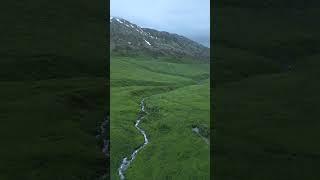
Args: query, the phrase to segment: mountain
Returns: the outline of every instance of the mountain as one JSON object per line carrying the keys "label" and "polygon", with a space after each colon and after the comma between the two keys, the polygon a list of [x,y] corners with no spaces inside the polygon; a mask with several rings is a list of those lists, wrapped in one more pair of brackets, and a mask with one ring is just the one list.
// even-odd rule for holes
{"label": "mountain", "polygon": [[111,54],[146,54],[154,56],[170,56],[182,58],[185,57],[202,60],[209,60],[209,48],[206,47],[183,36],[176,34],[156,30],[148,28],[143,28],[126,20],[122,18],[114,17],[110,17],[110,50]]}

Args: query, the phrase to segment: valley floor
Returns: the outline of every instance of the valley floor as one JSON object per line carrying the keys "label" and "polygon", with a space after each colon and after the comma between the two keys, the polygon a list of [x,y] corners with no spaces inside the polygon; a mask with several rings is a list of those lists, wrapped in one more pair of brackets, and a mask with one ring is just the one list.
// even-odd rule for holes
{"label": "valley floor", "polygon": [[191,178],[202,179],[209,179],[210,175],[210,149],[208,144],[196,133],[191,129],[197,127],[203,137],[209,138],[210,117],[209,84],[209,65],[198,63],[180,63],[154,59],[137,58],[113,57],[111,61],[111,131],[110,135],[111,143],[111,175],[112,179],[119,179],[118,173],[118,169],[123,158],[128,156],[144,142],[143,137],[140,133],[134,126],[139,111],[141,98],[145,98],[146,111],[148,112],[145,118],[141,121],[140,125],[146,132],[150,141],[139,153],[136,158],[125,173],[126,179],[187,179]]}

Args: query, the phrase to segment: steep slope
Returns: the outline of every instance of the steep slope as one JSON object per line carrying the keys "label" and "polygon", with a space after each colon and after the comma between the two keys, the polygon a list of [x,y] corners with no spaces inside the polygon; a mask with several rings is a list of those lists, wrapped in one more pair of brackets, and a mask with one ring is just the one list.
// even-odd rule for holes
{"label": "steep slope", "polygon": [[203,60],[209,60],[209,48],[208,48],[185,37],[179,35],[147,28],[143,28],[124,19],[116,17],[110,17],[110,49],[111,53],[120,54],[146,54],[154,56],[166,56],[181,57],[185,57]]}

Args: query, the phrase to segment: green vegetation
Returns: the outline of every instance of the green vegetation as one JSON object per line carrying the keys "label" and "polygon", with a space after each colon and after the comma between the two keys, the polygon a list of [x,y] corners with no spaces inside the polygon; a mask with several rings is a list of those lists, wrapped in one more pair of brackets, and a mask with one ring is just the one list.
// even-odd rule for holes
{"label": "green vegetation", "polygon": [[[320,26],[313,22],[320,16],[318,6],[307,7],[291,4],[287,1],[278,1],[288,6],[267,7],[261,8],[262,2],[247,0],[242,1],[234,0],[229,0],[222,3],[217,3],[219,8],[215,8],[216,22],[215,41],[213,42],[214,52],[212,63],[213,71],[212,77],[214,81],[213,97],[212,101],[214,125],[213,133],[214,141],[212,152],[215,166],[214,173],[214,179],[225,180],[246,180],[250,179],[273,180],[319,179],[319,172],[316,168],[319,164],[319,144],[315,141],[319,137],[318,126],[320,100],[318,95],[320,87],[317,80],[319,76],[319,53],[317,44],[320,40],[319,31]],[[271,4],[278,2],[272,0],[264,4]]]}
{"label": "green vegetation", "polygon": [[98,124],[103,120],[108,108],[107,91],[107,62],[105,44],[106,29],[105,22],[101,20],[104,16],[105,9],[104,2],[78,1],[56,1],[40,0],[25,2],[24,1],[3,1],[0,17],[2,25],[0,30],[2,45],[0,52],[0,138],[1,142],[0,155],[0,180],[7,180],[80,180],[94,180],[106,173],[107,163],[96,138]]}
{"label": "green vegetation", "polygon": [[1,99],[2,101],[0,110],[1,118],[1,127],[2,147],[0,151],[1,164],[0,165],[0,179],[94,179],[105,173],[105,160],[95,138],[97,123],[103,120],[105,100],[100,97],[105,97],[105,88],[100,85],[106,83],[103,78],[77,78],[73,79],[63,79],[25,82],[1,82]]}
{"label": "green vegetation", "polygon": [[132,151],[144,142],[143,135],[133,126],[139,114],[141,98],[145,98],[147,115],[141,122],[140,127],[145,130],[150,141],[148,145],[139,152],[136,158],[127,170],[125,175],[127,179],[186,179],[190,178],[209,179],[210,174],[209,171],[210,166],[209,155],[210,149],[206,141],[197,134],[191,130],[194,127],[199,127],[202,136],[209,139],[209,123],[210,119],[209,112],[209,65],[204,63],[194,62],[181,62],[174,59],[166,58],[160,58],[156,59],[147,57],[127,57],[113,56],[111,59],[111,120],[110,124],[111,152],[111,179],[119,179],[118,172],[119,167],[123,158],[131,155]]}

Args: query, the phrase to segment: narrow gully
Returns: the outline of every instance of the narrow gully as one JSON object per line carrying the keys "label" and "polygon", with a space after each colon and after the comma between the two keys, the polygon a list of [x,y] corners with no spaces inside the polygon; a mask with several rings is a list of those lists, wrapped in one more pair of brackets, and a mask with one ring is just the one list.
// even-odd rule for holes
{"label": "narrow gully", "polygon": [[[109,116],[106,116],[106,117],[102,123],[98,126],[97,133],[96,137],[100,145],[101,149],[102,152],[105,158],[106,164],[108,164],[109,156],[109,137],[108,133],[109,127]],[[108,169],[107,171],[100,175],[99,179],[106,179],[107,177]],[[107,170],[107,167],[106,168]]]}

